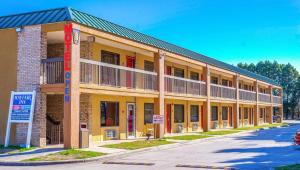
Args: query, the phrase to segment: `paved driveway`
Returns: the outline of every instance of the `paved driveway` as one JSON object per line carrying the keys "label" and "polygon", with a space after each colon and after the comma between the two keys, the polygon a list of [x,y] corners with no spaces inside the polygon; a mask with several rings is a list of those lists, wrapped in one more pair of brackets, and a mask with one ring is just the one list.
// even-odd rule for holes
{"label": "paved driveway", "polygon": [[257,132],[249,132],[227,136],[206,141],[194,141],[190,143],[177,146],[172,148],[164,149],[148,152],[136,153],[112,159],[109,161],[120,162],[129,162],[150,163],[154,163],[154,166],[132,165],[108,165],[97,162],[81,164],[63,165],[39,167],[0,167],[0,169],[18,169],[23,170],[32,169],[36,170],[49,169],[61,170],[65,169],[70,170],[83,170],[87,169],[91,170],[106,169],[126,170],[139,169],[176,169],[180,170],[185,168],[174,167],[178,164],[209,166],[230,166],[239,169],[272,169],[272,167],[289,164],[300,163],[300,149],[296,150],[292,143],[292,137],[297,129],[300,129],[300,124],[296,124],[296,125],[284,128],[280,128],[265,130]]}

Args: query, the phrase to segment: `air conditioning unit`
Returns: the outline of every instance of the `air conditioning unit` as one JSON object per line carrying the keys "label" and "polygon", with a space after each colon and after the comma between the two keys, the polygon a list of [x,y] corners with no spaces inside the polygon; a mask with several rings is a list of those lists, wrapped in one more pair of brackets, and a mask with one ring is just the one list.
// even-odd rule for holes
{"label": "air conditioning unit", "polygon": [[212,122],[212,124],[211,128],[213,129],[217,129],[218,127],[218,122]]}
{"label": "air conditioning unit", "polygon": [[183,133],[184,126],[182,125],[184,124],[178,124],[177,127],[177,131],[176,129],[177,133]]}
{"label": "air conditioning unit", "polygon": [[112,129],[109,129],[105,131],[106,137],[108,139],[116,139],[117,137],[117,135],[116,130]]}
{"label": "air conditioning unit", "polygon": [[193,123],[192,126],[192,131],[197,131],[199,126],[198,123]]}
{"label": "air conditioning unit", "polygon": [[248,126],[249,124],[248,120],[244,120],[244,126]]}
{"label": "air conditioning unit", "polygon": [[224,128],[228,127],[228,122],[227,121],[223,121],[223,126]]}

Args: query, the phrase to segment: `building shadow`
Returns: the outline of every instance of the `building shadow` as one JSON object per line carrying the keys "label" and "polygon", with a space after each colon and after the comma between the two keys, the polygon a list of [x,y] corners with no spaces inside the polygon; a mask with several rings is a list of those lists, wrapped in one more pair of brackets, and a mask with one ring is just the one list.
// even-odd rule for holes
{"label": "building shadow", "polygon": [[16,153],[12,153],[0,154],[0,158],[11,157],[13,156],[28,155],[34,154],[45,153],[45,154],[59,151],[63,150],[63,148],[62,147],[58,147],[56,148],[45,148],[35,149],[31,151],[22,152]]}
{"label": "building shadow", "polygon": [[[262,146],[256,145],[255,142],[251,145],[244,143],[248,146],[244,148],[238,148],[219,150],[214,153],[223,153],[240,154],[242,158],[220,162],[218,163],[223,163],[230,164],[234,167],[238,169],[244,169],[248,170],[253,169],[272,169],[275,167],[292,164],[300,163],[300,147],[294,145],[293,141],[293,137],[296,131],[300,128],[300,124],[295,124],[289,127],[288,127],[270,129],[251,132],[250,135],[244,136],[236,136],[232,137],[233,140],[250,141],[255,141],[264,142]],[[244,158],[243,157],[244,154],[250,155]],[[268,143],[270,143],[270,147],[268,147]],[[289,130],[285,129],[289,128]]]}

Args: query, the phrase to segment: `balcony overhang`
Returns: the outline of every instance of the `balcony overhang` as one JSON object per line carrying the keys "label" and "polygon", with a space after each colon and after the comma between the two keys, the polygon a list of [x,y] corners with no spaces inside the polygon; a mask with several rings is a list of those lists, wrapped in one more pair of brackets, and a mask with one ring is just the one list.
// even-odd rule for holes
{"label": "balcony overhang", "polygon": [[90,84],[80,84],[80,93],[85,93],[96,94],[105,95],[124,96],[142,97],[147,98],[158,98],[159,93],[155,91],[148,91],[136,89],[118,88],[117,87],[101,86]]}

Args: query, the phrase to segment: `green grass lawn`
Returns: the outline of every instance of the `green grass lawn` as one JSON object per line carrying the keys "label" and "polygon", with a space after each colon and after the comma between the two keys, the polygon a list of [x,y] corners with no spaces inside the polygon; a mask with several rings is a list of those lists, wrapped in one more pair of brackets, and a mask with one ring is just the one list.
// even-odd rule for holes
{"label": "green grass lawn", "polygon": [[12,154],[16,153],[20,153],[32,150],[36,148],[37,147],[32,147],[26,148],[18,146],[13,145],[7,146],[9,147],[4,147],[4,145],[0,145],[0,153],[3,153],[1,154],[5,153]]}
{"label": "green grass lawn", "polygon": [[179,136],[165,137],[165,139],[180,140],[194,140],[198,139],[211,137],[214,136],[225,135],[237,133],[244,131],[251,130],[255,130],[268,127],[270,128],[272,127],[283,126],[287,126],[287,124],[285,123],[273,123],[275,124],[270,124],[258,126],[248,127],[243,127],[235,129],[223,130],[210,131],[206,132],[202,132],[198,133],[201,135],[185,135]]}
{"label": "green grass lawn", "polygon": [[300,164],[294,164],[285,166],[277,167],[276,166],[275,170],[299,170],[300,168]]}
{"label": "green grass lawn", "polygon": [[106,154],[104,153],[91,151],[87,151],[72,149],[68,149],[70,150],[66,150],[59,152],[51,154],[45,156],[32,158],[23,160],[24,162],[39,161],[53,161],[66,160],[83,159],[96,157],[101,156]]}
{"label": "green grass lawn", "polygon": [[150,147],[156,146],[169,144],[174,143],[164,140],[138,140],[140,141],[129,142],[125,142],[117,144],[112,144],[101,146],[102,147],[112,148],[121,149],[133,150],[138,149]]}
{"label": "green grass lawn", "polygon": [[214,131],[202,132],[199,134],[210,135],[224,135],[236,133],[240,132],[242,131],[236,130],[217,130],[219,131]]}
{"label": "green grass lawn", "polygon": [[257,130],[263,128],[270,128],[280,126],[286,126],[289,124],[285,123],[275,123],[273,124],[269,124],[257,126],[249,127],[243,127],[235,129],[236,130],[243,130],[241,131],[248,130]]}
{"label": "green grass lawn", "polygon": [[208,135],[182,135],[180,136],[175,136],[169,137],[165,137],[165,139],[180,140],[194,140],[199,139],[212,137]]}

